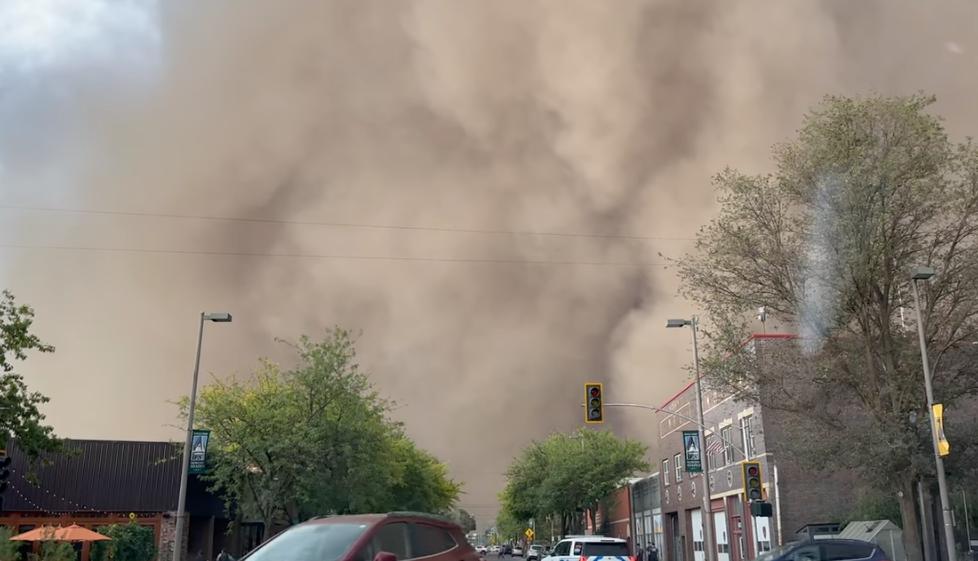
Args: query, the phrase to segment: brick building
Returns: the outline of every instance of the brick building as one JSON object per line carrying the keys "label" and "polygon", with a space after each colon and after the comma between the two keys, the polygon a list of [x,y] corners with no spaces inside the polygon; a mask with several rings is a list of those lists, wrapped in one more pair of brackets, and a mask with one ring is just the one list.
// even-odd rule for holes
{"label": "brick building", "polygon": [[[838,498],[839,482],[804,471],[777,445],[786,439],[785,428],[790,421],[780,411],[764,410],[758,403],[746,403],[704,388],[703,398],[707,453],[710,465],[710,512],[715,524],[718,561],[746,561],[790,539],[794,531],[808,523],[832,520],[842,514]],[[660,549],[668,561],[701,561],[705,560],[702,503],[703,475],[686,473],[683,456],[682,430],[696,430],[697,425],[671,413],[694,418],[697,414],[695,384],[690,383],[661,407],[670,413],[657,413],[661,474],[660,479],[663,537]],[[753,519],[741,498],[743,484],[740,463],[748,460],[760,462],[765,499],[773,505],[774,517]],[[759,368],[780,368],[775,360],[766,360],[765,352],[779,346],[795,344],[790,335],[754,335],[745,343],[744,352],[756,353]]]}
{"label": "brick building", "polygon": [[[180,459],[179,448],[168,442],[107,441],[100,440],[66,440],[64,453],[50,456],[34,467],[36,482],[29,481],[26,457],[13,445],[7,449],[12,459],[10,487],[4,495],[0,523],[19,533],[44,525],[64,526],[74,524],[93,529],[103,525],[134,522],[152,528],[161,560],[171,558],[175,541],[176,510],[179,488]],[[243,553],[258,544],[261,538],[261,526],[241,524],[234,533],[228,534],[229,521],[222,500],[208,491],[206,483],[190,475],[187,499],[189,522],[183,541],[185,552],[199,553],[212,561],[223,546],[231,553]],[[84,559],[89,546],[85,544],[81,552]]]}
{"label": "brick building", "polygon": [[623,539],[632,544],[632,530],[631,526],[632,508],[631,484],[619,488],[599,506],[596,516],[597,528],[588,527],[589,533],[603,535]]}

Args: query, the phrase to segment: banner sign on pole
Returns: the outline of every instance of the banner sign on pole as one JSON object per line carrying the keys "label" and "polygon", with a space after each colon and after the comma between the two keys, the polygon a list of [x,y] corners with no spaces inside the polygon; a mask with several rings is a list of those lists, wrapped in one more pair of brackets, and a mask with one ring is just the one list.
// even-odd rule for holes
{"label": "banner sign on pole", "polygon": [[210,431],[208,430],[193,430],[191,452],[189,467],[189,474],[203,474],[206,470],[206,453]]}
{"label": "banner sign on pole", "polygon": [[685,471],[688,473],[702,473],[702,463],[701,452],[702,448],[698,431],[683,431],[682,434],[685,456]]}

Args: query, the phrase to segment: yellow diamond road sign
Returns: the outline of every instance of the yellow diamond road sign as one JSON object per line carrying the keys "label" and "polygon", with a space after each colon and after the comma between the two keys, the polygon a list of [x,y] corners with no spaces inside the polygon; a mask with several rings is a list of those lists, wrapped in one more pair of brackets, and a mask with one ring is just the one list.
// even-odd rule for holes
{"label": "yellow diamond road sign", "polygon": [[524,533],[528,540],[533,540],[534,536],[535,535],[533,530],[529,528],[524,532]]}

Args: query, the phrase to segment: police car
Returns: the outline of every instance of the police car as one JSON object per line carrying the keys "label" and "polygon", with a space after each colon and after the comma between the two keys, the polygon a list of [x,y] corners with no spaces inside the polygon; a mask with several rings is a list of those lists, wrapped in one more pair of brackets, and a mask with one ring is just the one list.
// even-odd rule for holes
{"label": "police car", "polygon": [[630,557],[627,543],[624,539],[611,538],[600,536],[568,536],[554,546],[552,552],[542,561],[629,561]]}

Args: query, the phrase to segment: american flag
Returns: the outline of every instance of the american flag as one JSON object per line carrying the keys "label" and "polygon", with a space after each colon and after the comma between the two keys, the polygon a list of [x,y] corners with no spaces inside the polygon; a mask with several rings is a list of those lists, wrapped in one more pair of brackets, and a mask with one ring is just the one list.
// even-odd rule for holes
{"label": "american flag", "polygon": [[718,454],[722,452],[725,447],[723,442],[720,438],[712,437],[709,441],[707,448],[707,452],[714,454]]}

